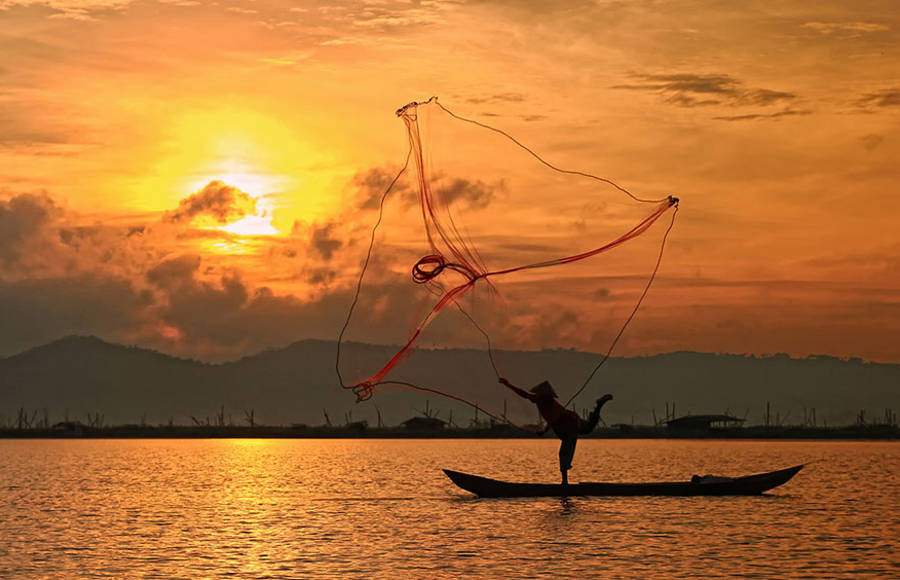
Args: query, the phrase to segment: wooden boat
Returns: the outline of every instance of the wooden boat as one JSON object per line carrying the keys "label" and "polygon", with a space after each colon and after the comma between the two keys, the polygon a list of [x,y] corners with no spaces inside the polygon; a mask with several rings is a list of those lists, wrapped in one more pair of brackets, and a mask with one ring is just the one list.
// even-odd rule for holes
{"label": "wooden boat", "polygon": [[585,482],[574,484],[511,483],[445,469],[444,472],[458,487],[482,497],[613,496],[698,496],[753,495],[760,494],[783,484],[790,480],[804,465],[798,465],[786,469],[734,478],[714,477],[693,477],[692,481],[639,483],[599,483]]}

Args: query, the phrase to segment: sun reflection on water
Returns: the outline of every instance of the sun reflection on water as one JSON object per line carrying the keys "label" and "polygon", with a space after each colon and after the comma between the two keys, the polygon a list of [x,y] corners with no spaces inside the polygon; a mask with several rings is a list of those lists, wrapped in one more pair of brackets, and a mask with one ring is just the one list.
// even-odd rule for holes
{"label": "sun reflection on water", "polygon": [[11,577],[83,577],[88,569],[94,577],[218,577],[226,574],[242,578],[449,577],[709,577],[723,574],[781,578],[895,576],[897,502],[900,447],[891,443],[584,440],[574,466],[582,480],[643,480],[678,477],[695,472],[745,473],[824,458],[778,491],[763,497],[715,498],[526,498],[506,500],[478,499],[453,487],[438,468],[459,468],[512,480],[548,480],[555,477],[556,444],[550,440],[225,440],[0,440],[0,536],[7,542],[0,554],[0,567]]}

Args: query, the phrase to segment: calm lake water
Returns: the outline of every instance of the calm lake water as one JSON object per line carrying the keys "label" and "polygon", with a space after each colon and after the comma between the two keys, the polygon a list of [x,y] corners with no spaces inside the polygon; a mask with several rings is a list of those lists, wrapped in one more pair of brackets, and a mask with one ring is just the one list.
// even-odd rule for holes
{"label": "calm lake water", "polygon": [[695,474],[741,475],[813,461],[788,484],[763,497],[669,498],[478,499],[450,485],[440,467],[522,481],[555,481],[557,444],[549,440],[4,440],[0,441],[0,577],[282,578],[337,577],[424,578],[487,577],[526,578],[567,577],[629,578],[792,577],[900,577],[900,442],[813,442],[580,440],[571,480],[625,481],[686,479]]}

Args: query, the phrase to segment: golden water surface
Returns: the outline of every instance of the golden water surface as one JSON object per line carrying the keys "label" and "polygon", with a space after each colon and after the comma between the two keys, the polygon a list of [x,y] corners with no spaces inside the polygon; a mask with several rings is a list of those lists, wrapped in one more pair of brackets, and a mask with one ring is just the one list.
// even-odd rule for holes
{"label": "golden water surface", "polygon": [[679,480],[698,474],[740,475],[812,462],[789,483],[762,497],[690,498],[584,498],[478,499],[452,486],[440,471],[441,467],[524,482],[556,480],[556,443],[551,440],[6,440],[0,441],[0,577],[283,578],[338,577],[419,578],[492,577],[523,578],[574,577],[623,578],[797,577],[900,577],[900,442],[801,442],[580,440],[571,477],[574,481]]}

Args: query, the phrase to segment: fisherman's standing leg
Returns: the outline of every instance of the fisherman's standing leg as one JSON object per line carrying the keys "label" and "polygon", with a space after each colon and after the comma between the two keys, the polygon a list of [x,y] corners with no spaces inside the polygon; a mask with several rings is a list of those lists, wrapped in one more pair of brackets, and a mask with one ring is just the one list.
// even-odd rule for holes
{"label": "fisherman's standing leg", "polygon": [[561,441],[559,452],[559,464],[562,480],[562,484],[567,485],[568,481],[567,473],[571,468],[577,441],[577,437],[563,438]]}

